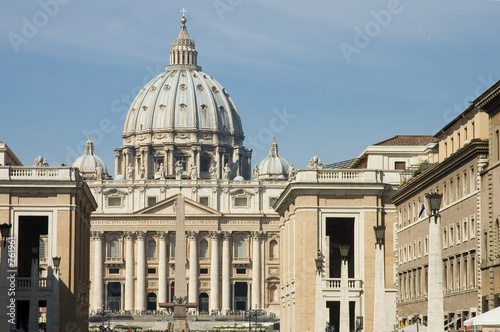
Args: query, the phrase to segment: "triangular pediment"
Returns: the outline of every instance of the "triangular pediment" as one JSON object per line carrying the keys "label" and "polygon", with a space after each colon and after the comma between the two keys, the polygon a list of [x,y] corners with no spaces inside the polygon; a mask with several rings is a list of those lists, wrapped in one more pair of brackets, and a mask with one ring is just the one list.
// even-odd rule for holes
{"label": "triangular pediment", "polygon": [[[174,195],[151,206],[145,208],[136,212],[135,214],[144,215],[153,215],[176,216],[177,202],[178,195]],[[203,205],[195,201],[184,196],[185,206],[185,217],[194,216],[219,217],[222,215],[219,211]]]}

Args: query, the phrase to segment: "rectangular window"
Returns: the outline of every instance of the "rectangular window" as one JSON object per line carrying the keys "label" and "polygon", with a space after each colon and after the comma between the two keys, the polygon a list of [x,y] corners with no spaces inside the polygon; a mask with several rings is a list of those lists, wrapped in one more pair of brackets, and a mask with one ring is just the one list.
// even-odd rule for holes
{"label": "rectangular window", "polygon": [[422,241],[420,237],[418,240],[418,257],[419,259],[422,255]]}
{"label": "rectangular window", "polygon": [[467,185],[468,185],[467,180],[467,173],[465,170],[463,173],[463,196],[466,196],[468,194]]}
{"label": "rectangular window", "polygon": [[413,243],[413,259],[415,260],[417,256],[416,250],[417,252],[416,245],[417,247],[416,241],[416,239]]}
{"label": "rectangular window", "polygon": [[454,245],[454,227],[452,223],[450,226],[449,224],[449,245],[450,247]]}
{"label": "rectangular window", "polygon": [[427,256],[428,254],[428,238],[427,234],[424,238],[424,255]]}
{"label": "rectangular window", "polygon": [[460,185],[460,177],[461,176],[457,175],[456,182],[456,194],[457,200],[461,197],[462,189],[462,187]]}
{"label": "rectangular window", "polygon": [[475,224],[475,218],[473,214],[470,218],[469,226],[470,228],[469,235],[470,239],[476,238],[475,237],[475,231],[476,233]]}
{"label": "rectangular window", "polygon": [[456,244],[462,243],[461,242],[461,227],[460,222],[457,222],[455,227],[456,233],[455,237],[456,239]]}
{"label": "rectangular window", "polygon": [[443,238],[443,249],[447,248],[448,244],[447,227],[444,227],[443,230],[443,234],[442,232]]}
{"label": "rectangular window", "polygon": [[157,200],[157,197],[155,196],[151,196],[147,198],[147,202],[148,206],[152,206],[156,204]]}
{"label": "rectangular window", "polygon": [[203,274],[203,275],[207,275],[208,273],[208,268],[200,268],[200,275]]}
{"label": "rectangular window", "polygon": [[471,173],[470,180],[470,188],[469,192],[474,192],[476,190],[475,177],[475,172],[474,167],[471,167],[471,170],[470,175]]}
{"label": "rectangular window", "polygon": [[406,168],[406,162],[396,161],[395,164],[395,169],[398,170],[405,170]]}
{"label": "rectangular window", "polygon": [[496,130],[495,133],[495,143],[494,141],[495,149],[495,159],[496,161],[500,160],[500,134],[499,130]]}
{"label": "rectangular window", "polygon": [[462,241],[464,242],[468,240],[468,219],[466,218],[463,219],[462,232]]}
{"label": "rectangular window", "polygon": [[111,207],[121,207],[121,197],[108,197],[108,206]]}
{"label": "rectangular window", "polygon": [[246,197],[236,197],[234,201],[236,207],[247,207],[248,202],[248,198]]}
{"label": "rectangular window", "polygon": [[208,207],[209,205],[209,197],[205,196],[199,198],[199,203],[203,205]]}
{"label": "rectangular window", "polygon": [[406,263],[407,261],[407,250],[406,243],[403,248],[403,262]]}
{"label": "rectangular window", "polygon": [[111,268],[107,271],[109,271],[109,274],[118,274],[120,273],[120,269],[116,268]]}
{"label": "rectangular window", "polygon": [[246,274],[246,269],[242,268],[238,268],[237,270],[236,268],[236,274],[240,274],[241,275]]}
{"label": "rectangular window", "polygon": [[156,274],[156,268],[149,268],[147,269],[148,273],[149,274]]}

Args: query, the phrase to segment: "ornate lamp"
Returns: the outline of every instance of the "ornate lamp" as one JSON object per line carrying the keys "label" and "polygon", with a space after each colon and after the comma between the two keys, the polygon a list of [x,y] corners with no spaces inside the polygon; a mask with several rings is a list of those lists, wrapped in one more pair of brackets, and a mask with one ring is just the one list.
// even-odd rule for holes
{"label": "ornate lamp", "polygon": [[61,257],[56,256],[54,257],[53,258],[53,264],[55,272],[59,272],[59,268],[61,259]]}
{"label": "ornate lamp", "polygon": [[8,238],[9,238],[10,234],[11,225],[6,223],[5,223],[1,225],[0,226],[1,235],[2,239],[1,241],[4,245],[6,243]]}
{"label": "ornate lamp", "polygon": [[349,252],[349,245],[340,245],[339,247],[341,256],[343,260],[346,260],[348,258]]}
{"label": "ornate lamp", "polygon": [[436,193],[438,192],[434,193],[431,192],[431,193],[425,195],[426,199],[427,199],[428,205],[430,209],[431,214],[437,214],[439,211],[441,204],[442,198],[442,194]]}
{"label": "ornate lamp", "polygon": [[380,225],[382,226],[373,226],[374,230],[376,241],[377,244],[382,245],[384,242],[385,228],[387,227]]}
{"label": "ornate lamp", "polygon": [[39,244],[37,243],[35,243],[31,245],[31,250],[33,260],[34,259],[39,259]]}

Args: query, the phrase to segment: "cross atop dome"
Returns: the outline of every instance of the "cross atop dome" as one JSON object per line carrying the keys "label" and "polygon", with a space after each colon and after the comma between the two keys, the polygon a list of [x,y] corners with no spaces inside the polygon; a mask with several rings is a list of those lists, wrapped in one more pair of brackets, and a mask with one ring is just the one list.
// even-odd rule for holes
{"label": "cross atop dome", "polygon": [[187,32],[186,24],[187,20],[185,16],[186,11],[184,8],[181,10],[182,16],[181,21],[182,25],[181,30],[177,38],[173,41],[172,45],[172,49],[170,52],[170,65],[173,66],[175,65],[192,66],[196,67],[196,69],[201,70],[197,65],[197,52],[195,49],[195,44],[194,40],[190,38]]}

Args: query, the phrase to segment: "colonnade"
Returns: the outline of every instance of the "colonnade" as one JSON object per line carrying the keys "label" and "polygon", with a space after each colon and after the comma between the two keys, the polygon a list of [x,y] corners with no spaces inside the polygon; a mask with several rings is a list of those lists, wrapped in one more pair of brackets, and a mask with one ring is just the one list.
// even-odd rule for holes
{"label": "colonnade", "polygon": [[[148,266],[147,249],[147,231],[123,231],[122,238],[124,249],[124,257],[108,257],[109,248],[106,244],[106,237],[103,231],[92,231],[92,238],[94,245],[93,255],[94,270],[91,274],[92,279],[92,287],[91,310],[100,310],[108,305],[105,303],[106,293],[105,282],[121,282],[121,309],[127,311],[145,311],[147,307],[147,293],[156,293],[158,303],[165,303],[171,301],[169,297],[169,277],[173,277],[169,272],[169,264],[171,264],[176,253],[168,251],[170,234],[175,232],[159,231],[153,231],[157,249],[156,253],[158,258],[153,265]],[[233,268],[232,249],[232,232],[212,231],[207,233],[210,240],[210,289],[202,292],[209,293],[209,310],[224,313],[234,309],[234,282],[239,281],[248,282],[247,303],[247,309],[259,309],[263,307],[262,299],[263,285],[262,277],[263,263],[261,247],[263,238],[262,232],[251,232],[251,257],[238,257],[245,258],[249,265],[244,267],[252,270],[247,279],[239,278],[235,279],[232,275]],[[189,248],[188,291],[188,303],[198,303],[200,292],[200,252],[199,243],[200,231],[187,231],[187,239],[186,244]],[[125,271],[112,280],[106,275],[105,270],[108,261],[115,266],[123,266]],[[150,288],[146,282],[153,280],[148,275],[148,267],[157,268],[157,287]]]}

